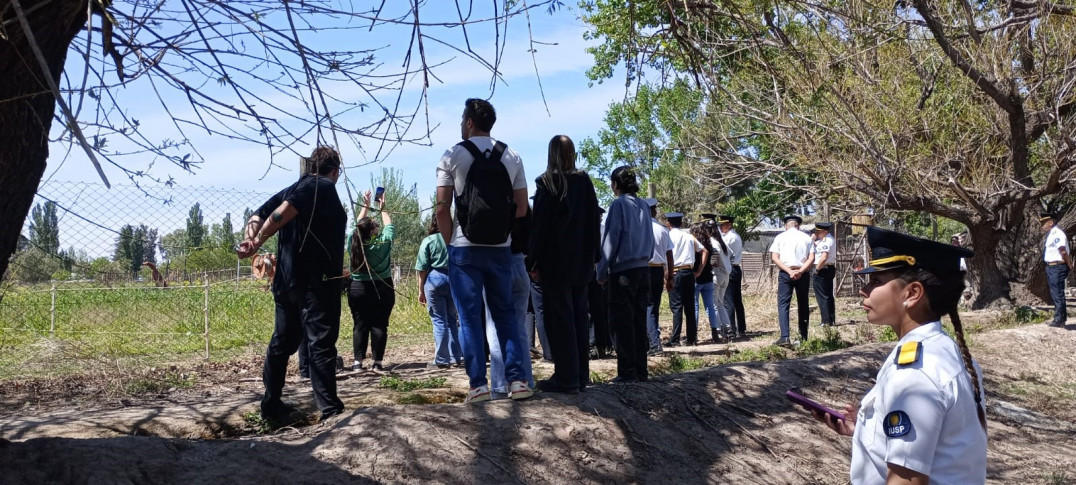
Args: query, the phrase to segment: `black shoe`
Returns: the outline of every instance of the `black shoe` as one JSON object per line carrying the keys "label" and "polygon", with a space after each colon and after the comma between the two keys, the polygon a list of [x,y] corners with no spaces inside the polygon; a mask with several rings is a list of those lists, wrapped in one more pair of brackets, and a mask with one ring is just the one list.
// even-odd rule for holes
{"label": "black shoe", "polygon": [[563,386],[556,383],[549,379],[545,379],[537,381],[537,388],[542,392],[570,394],[577,394],[582,389],[586,386]]}
{"label": "black shoe", "polygon": [[789,338],[779,338],[773,345],[781,347],[790,348],[792,347],[792,344]]}
{"label": "black shoe", "polygon": [[336,372],[340,372],[344,370],[344,361],[342,357],[343,356],[337,356],[336,361]]}
{"label": "black shoe", "polygon": [[609,358],[609,350],[605,348],[599,347],[596,350],[596,355],[598,360],[607,359]]}
{"label": "black shoe", "polygon": [[685,345],[690,346],[696,346],[698,341],[692,340],[685,342]]}
{"label": "black shoe", "polygon": [[609,381],[612,383],[622,384],[625,383],[634,383],[639,381],[635,378],[631,377],[618,376]]}
{"label": "black shoe", "polygon": [[650,347],[647,352],[648,357],[649,356],[660,355],[664,352],[663,351],[662,347],[659,345],[654,347]]}
{"label": "black shoe", "polygon": [[1060,322],[1052,321],[1046,324],[1048,327],[1059,328],[1063,328],[1064,324]]}
{"label": "black shoe", "polygon": [[382,364],[378,363],[374,363],[371,368],[373,371],[378,372],[383,372],[384,370]]}
{"label": "black shoe", "polygon": [[303,379],[310,379],[310,376],[308,371],[304,372],[300,372],[300,378]]}
{"label": "black shoe", "polygon": [[339,415],[343,413],[344,409],[342,408],[331,408],[333,409],[323,410],[320,412],[319,422],[323,422],[331,417]]}
{"label": "black shoe", "polygon": [[711,328],[711,334],[712,342],[716,344],[721,343],[722,339],[719,333],[717,328]]}
{"label": "black shoe", "polygon": [[261,408],[261,417],[271,428],[278,428],[291,425],[305,423],[307,420],[307,415],[291,405],[281,403],[279,404]]}
{"label": "black shoe", "polygon": [[676,347],[680,345],[679,341],[678,341],[669,340],[662,343],[665,347]]}

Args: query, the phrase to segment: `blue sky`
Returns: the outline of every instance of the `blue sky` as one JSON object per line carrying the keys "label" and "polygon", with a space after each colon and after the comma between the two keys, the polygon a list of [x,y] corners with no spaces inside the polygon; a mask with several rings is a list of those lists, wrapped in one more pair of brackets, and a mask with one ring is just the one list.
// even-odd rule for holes
{"label": "blue sky", "polygon": [[[623,98],[625,89],[619,78],[590,87],[584,71],[593,64],[591,56],[585,52],[584,26],[576,11],[566,8],[551,15],[542,10],[532,11],[530,17],[535,40],[541,42],[532,61],[525,17],[516,17],[510,25],[501,70],[503,81],[498,84],[491,100],[499,115],[492,134],[520,152],[533,189],[533,181],[544,169],[548,139],[557,134],[566,134],[578,142],[597,133],[608,105]],[[429,145],[399,145],[387,159],[376,165],[364,165],[347,171],[351,180],[361,188],[368,185],[371,175],[386,166],[401,170],[406,184],[417,184],[420,201],[425,202],[434,191],[434,168],[444,150],[459,141],[459,119],[464,98],[490,96],[490,75],[473,61],[434,43],[427,43],[426,52],[430,65],[454,59],[435,70],[428,92],[429,125],[433,128]],[[241,143],[191,130],[192,139],[205,162],[192,174],[164,162],[157,162],[148,170],[158,178],[173,177],[179,186],[208,186],[270,192],[289,184],[296,178],[294,155],[280,156],[276,162],[286,168],[270,167],[268,151],[262,146]],[[100,181],[81,149],[55,142],[50,148],[52,154],[41,189],[45,194],[49,181]],[[142,102],[147,93],[134,86],[121,93],[130,116],[141,120],[144,131],[152,137],[176,137],[170,122],[156,101]],[[402,57],[399,53],[410,40],[410,28],[378,26],[371,35],[374,43],[386,46],[377,56],[386,71],[398,70]],[[472,45],[487,58],[492,58],[492,26],[473,26],[469,33]],[[360,165],[373,156],[371,147],[365,153],[342,139],[341,149],[346,165]],[[452,2],[428,2],[422,11],[424,20],[456,15]],[[113,184],[130,184],[117,168],[105,165],[105,172]],[[405,94],[405,99],[416,99],[422,86],[413,78]],[[459,43],[458,29],[439,32],[437,37]],[[535,71],[535,61],[548,105],[548,114],[543,104]],[[306,155],[315,143],[313,134],[306,146],[291,147]],[[424,133],[426,121],[418,119],[410,134]],[[148,161],[129,162],[132,168],[148,169]],[[166,191],[147,184],[149,192]],[[54,137],[61,127],[60,123],[53,123]],[[364,141],[364,147],[376,146]]]}

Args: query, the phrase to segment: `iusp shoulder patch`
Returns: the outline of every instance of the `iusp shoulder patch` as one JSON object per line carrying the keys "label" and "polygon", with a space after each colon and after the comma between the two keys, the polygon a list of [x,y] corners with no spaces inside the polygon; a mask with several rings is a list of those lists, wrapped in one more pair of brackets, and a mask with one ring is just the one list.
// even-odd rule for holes
{"label": "iusp shoulder patch", "polygon": [[897,410],[886,415],[884,424],[886,436],[892,438],[903,436],[909,433],[912,429],[912,424],[908,416],[905,412]]}
{"label": "iusp shoulder patch", "polygon": [[896,357],[896,363],[899,365],[909,365],[919,361],[922,356],[922,346],[921,342],[916,341],[912,341],[901,345]]}

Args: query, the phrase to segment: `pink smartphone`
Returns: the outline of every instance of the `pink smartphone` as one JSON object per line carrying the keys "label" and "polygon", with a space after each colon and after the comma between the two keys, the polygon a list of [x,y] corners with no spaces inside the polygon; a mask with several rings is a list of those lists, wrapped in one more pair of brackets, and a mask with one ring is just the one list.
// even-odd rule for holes
{"label": "pink smartphone", "polygon": [[819,403],[805,397],[790,390],[786,392],[786,396],[790,401],[803,407],[809,410],[815,410],[830,415],[839,420],[845,420],[846,418],[844,414],[827,407]]}

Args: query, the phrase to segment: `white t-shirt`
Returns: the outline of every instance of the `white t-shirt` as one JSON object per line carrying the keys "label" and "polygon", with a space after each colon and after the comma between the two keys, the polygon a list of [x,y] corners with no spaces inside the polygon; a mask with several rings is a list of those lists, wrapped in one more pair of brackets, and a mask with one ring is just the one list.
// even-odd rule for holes
{"label": "white t-shirt", "polygon": [[719,254],[721,263],[720,267],[712,267],[715,281],[719,279],[727,279],[728,275],[731,271],[731,263],[729,255],[723,250],[719,242],[716,238],[711,237],[711,247],[713,248],[714,252]]}
{"label": "white t-shirt", "polygon": [[790,268],[802,267],[813,249],[813,242],[810,236],[796,228],[789,228],[776,236],[771,245],[769,252],[778,254],[780,259],[784,265]]}
{"label": "white t-shirt", "polygon": [[731,229],[727,232],[723,233],[721,237],[729,249],[730,255],[730,264],[737,265],[741,264],[743,243],[741,238],[734,229]]}
{"label": "white t-shirt", "polygon": [[[875,385],[862,400],[858,411],[852,445],[851,482],[857,485],[886,483],[888,463],[928,475],[931,484],[954,485],[984,483],[986,478],[987,436],[978,419],[971,378],[964,366],[957,344],[942,332],[941,323],[936,321],[921,325],[907,333],[885,361],[877,376]],[[902,345],[913,341],[920,342],[920,354],[912,364],[897,365],[897,357]],[[978,374],[983,375],[977,364],[973,362]]]}
{"label": "white t-shirt", "polygon": [[669,230],[664,226],[656,221],[652,220],[652,228],[654,239],[654,248],[652,257],[648,263],[653,264],[667,265],[666,252],[674,249],[672,241],[669,234]]}
{"label": "white t-shirt", "polygon": [[822,254],[826,254],[826,258],[824,264],[828,266],[836,263],[837,252],[835,240],[829,233],[821,239],[814,241],[814,247],[815,257],[814,264],[818,264],[821,259]]}
{"label": "white t-shirt", "polygon": [[1050,229],[1047,235],[1044,256],[1044,261],[1048,263],[1055,262],[1064,262],[1060,253],[1060,249],[1064,248],[1067,254],[1069,251],[1067,237],[1065,233],[1056,225]]}
{"label": "white t-shirt", "polygon": [[690,267],[694,265],[696,252],[701,252],[704,248],[700,242],[693,236],[689,233],[678,228],[674,228],[670,230],[669,235],[674,247],[673,250],[674,267],[686,266]]}
{"label": "white t-shirt", "polygon": [[[469,151],[461,146],[455,145],[444,153],[436,169],[437,183],[438,187],[452,186],[454,196],[459,196],[463,191],[469,169],[474,160]],[[521,158],[517,152],[509,146],[502,155],[501,162],[505,165],[514,190],[527,189],[528,185]],[[453,223],[454,227],[451,245],[456,247],[479,246],[490,246],[471,243],[463,234],[458,222],[454,217]],[[470,137],[477,148],[488,155],[492,150],[496,142],[494,138],[483,136]],[[505,247],[511,244],[511,236],[502,244],[492,246],[497,247]]]}

